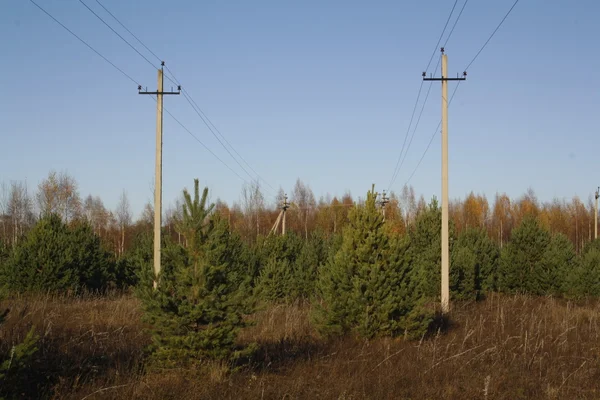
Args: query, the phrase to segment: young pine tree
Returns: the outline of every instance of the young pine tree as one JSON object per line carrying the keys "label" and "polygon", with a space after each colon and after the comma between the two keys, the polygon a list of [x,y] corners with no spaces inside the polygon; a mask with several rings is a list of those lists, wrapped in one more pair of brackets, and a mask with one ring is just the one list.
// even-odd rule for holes
{"label": "young pine tree", "polygon": [[508,293],[522,292],[539,295],[558,294],[562,292],[565,279],[573,265],[574,253],[572,244],[562,235],[553,236],[541,226],[535,218],[529,217],[524,219],[520,226],[513,230],[510,242],[502,249],[498,277],[498,285],[500,290]]}
{"label": "young pine tree", "polygon": [[232,359],[245,353],[234,346],[237,333],[245,324],[242,317],[247,310],[247,303],[242,299],[239,281],[232,278],[245,267],[237,257],[238,236],[230,234],[227,222],[210,213],[214,205],[206,205],[208,189],[204,189],[203,196],[199,197],[198,180],[195,180],[194,198],[184,189],[183,218],[179,225],[186,239],[187,248],[173,244],[166,248],[157,290],[152,289],[151,276],[143,280],[139,293],[145,311],[144,320],[149,323],[152,337],[151,358],[162,367],[172,367],[184,365],[196,365],[207,359]]}
{"label": "young pine tree", "polygon": [[[441,277],[441,210],[435,197],[428,206],[423,209],[418,215],[413,226],[409,232],[411,245],[410,249],[413,262],[413,278],[417,283],[417,290],[420,297],[432,299],[440,297]],[[450,220],[449,230],[450,246],[450,255],[453,251],[454,226]],[[453,269],[451,264],[450,271]]]}
{"label": "young pine tree", "polygon": [[113,276],[114,262],[108,253],[102,247],[99,239],[88,226],[82,224],[71,228],[62,222],[61,218],[56,215],[49,215],[42,218],[20,243],[16,247],[7,263],[4,273],[4,278],[8,288],[15,291],[69,291],[77,292],[83,289],[102,289],[106,287]]}
{"label": "young pine tree", "polygon": [[565,289],[566,294],[570,297],[582,298],[587,297],[600,297],[600,250],[594,246],[586,249],[580,256],[571,272],[568,274],[566,279],[567,285]]}
{"label": "young pine tree", "polygon": [[378,335],[398,335],[410,331],[424,331],[429,321],[419,314],[418,301],[414,296],[410,273],[409,242],[396,236],[391,237],[388,233],[381,214],[376,208],[376,195],[372,192],[368,192],[365,205],[354,209],[350,212],[349,223],[344,230],[341,248],[319,271],[317,287],[322,301],[315,308],[313,317],[320,331],[326,335],[354,332],[363,337],[369,338]]}
{"label": "young pine tree", "polygon": [[459,235],[453,246],[450,263],[450,284],[453,297],[460,299],[479,299],[483,296],[484,292],[495,290],[496,286],[497,270],[499,258],[499,250],[496,244],[490,239],[485,230],[476,228],[468,228]]}

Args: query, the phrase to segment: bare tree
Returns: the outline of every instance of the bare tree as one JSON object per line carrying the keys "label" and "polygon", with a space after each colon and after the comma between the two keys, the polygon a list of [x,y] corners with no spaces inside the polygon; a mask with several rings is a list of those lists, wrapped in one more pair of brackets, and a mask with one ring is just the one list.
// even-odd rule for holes
{"label": "bare tree", "polygon": [[124,252],[125,242],[125,232],[127,228],[131,223],[132,217],[131,212],[130,205],[127,194],[124,189],[120,197],[115,214],[120,231],[119,255],[122,256]]}
{"label": "bare tree", "polygon": [[46,215],[59,212],[59,183],[56,171],[51,171],[46,179],[41,182],[38,186],[37,200],[39,209],[41,214]]}
{"label": "bare tree", "polygon": [[78,190],[78,185],[74,177],[65,172],[58,174],[54,171],[51,171],[46,179],[39,184],[37,198],[40,211],[44,215],[55,213],[61,216],[66,223],[78,217],[81,212],[81,201]]}
{"label": "bare tree", "polygon": [[303,222],[305,234],[305,238],[308,239],[308,222],[309,216],[313,214],[316,203],[314,195],[312,191],[309,186],[305,184],[299,179],[297,179],[293,192],[293,199],[294,203],[298,206],[300,213],[303,217]]}
{"label": "bare tree", "polygon": [[243,186],[242,191],[242,200],[246,222],[246,227],[249,235],[255,225],[256,228],[256,236],[260,235],[260,215],[264,207],[264,197],[260,189],[260,185],[258,181],[254,181],[251,183]]}
{"label": "bare tree", "polygon": [[28,193],[26,184],[23,182],[11,182],[10,191],[7,204],[6,211],[7,216],[4,220],[8,219],[12,229],[12,242],[13,246],[17,244],[18,240],[24,235],[25,231],[33,222],[33,203]]}

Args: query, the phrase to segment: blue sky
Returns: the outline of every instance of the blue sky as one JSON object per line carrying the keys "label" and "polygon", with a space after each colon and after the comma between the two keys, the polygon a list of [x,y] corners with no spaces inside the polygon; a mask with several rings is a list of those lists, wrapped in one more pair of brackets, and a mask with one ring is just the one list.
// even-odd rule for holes
{"label": "blue sky", "polygon": [[[207,115],[244,158],[270,185],[290,192],[297,177],[310,185],[316,195],[363,195],[374,182],[379,190],[387,188],[406,132],[423,71],[454,2],[450,0],[414,1],[178,1],[100,1],[164,60]],[[498,191],[517,197],[531,186],[542,200],[578,195],[585,200],[600,183],[596,177],[598,124],[596,118],[600,104],[600,57],[598,48],[600,1],[522,0],[470,69],[467,81],[461,84],[450,110],[450,198],[464,197],[470,190],[492,197]],[[81,195],[100,195],[108,207],[115,207],[121,190],[126,189],[136,214],[150,198],[154,171],[155,103],[147,96],[139,96],[134,85],[26,0],[7,0],[0,16],[1,49],[3,54],[1,110],[2,146],[0,181],[26,180],[32,189],[52,170],[66,170],[79,181]],[[218,197],[230,202],[239,200],[243,182],[221,164],[166,114],[164,120],[164,199],[168,205],[196,177]],[[156,88],[156,72],[76,0],[37,0],[39,4],[148,89]],[[450,74],[461,73],[512,4],[513,0],[469,1],[447,48]],[[416,165],[440,119],[440,84],[435,83],[403,166],[392,189],[399,191]],[[240,175],[245,176],[180,95],[165,98],[165,107]],[[429,198],[440,193],[440,139],[438,135],[411,181],[417,193]],[[84,1],[122,32],[94,0]],[[459,0],[455,16],[464,1]]]}

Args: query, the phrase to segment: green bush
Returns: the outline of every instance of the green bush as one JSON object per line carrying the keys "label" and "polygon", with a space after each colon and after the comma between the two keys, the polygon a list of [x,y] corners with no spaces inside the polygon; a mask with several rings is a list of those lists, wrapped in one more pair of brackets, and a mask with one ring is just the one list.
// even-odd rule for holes
{"label": "green bush", "polygon": [[395,336],[408,332],[418,335],[424,333],[430,321],[429,315],[422,314],[419,302],[414,295],[414,287],[411,278],[411,261],[410,242],[405,238],[390,235],[384,224],[382,215],[376,208],[376,195],[369,191],[365,206],[353,209],[349,216],[349,223],[344,229],[342,247],[319,271],[317,286],[321,301],[314,309],[313,319],[321,332],[326,335],[343,334],[351,331],[367,338],[379,335]]}
{"label": "green bush", "polygon": [[84,224],[79,224],[71,228],[64,224],[58,216],[51,215],[40,219],[35,226],[17,246],[5,266],[3,275],[8,288],[15,291],[67,291],[78,292],[84,289],[93,290],[104,290],[114,278],[114,262],[110,254],[103,249],[99,238],[93,232],[89,226]]}

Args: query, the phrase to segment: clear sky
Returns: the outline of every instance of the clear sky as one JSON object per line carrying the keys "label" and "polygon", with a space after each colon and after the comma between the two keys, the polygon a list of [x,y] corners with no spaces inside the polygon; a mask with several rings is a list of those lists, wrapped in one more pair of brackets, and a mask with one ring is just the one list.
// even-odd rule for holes
{"label": "clear sky", "polygon": [[[245,159],[270,185],[290,192],[297,177],[309,184],[317,196],[350,193],[363,196],[373,182],[380,191],[388,186],[404,138],[424,70],[454,1],[448,0],[414,1],[281,1],[101,0],[104,5],[164,60],[206,114]],[[598,110],[600,106],[599,1],[521,0],[487,47],[471,67],[467,81],[461,84],[450,110],[450,196],[457,199],[473,191],[493,197],[496,191],[518,196],[531,186],[542,200],[580,195],[585,201],[600,182],[594,170],[598,162]],[[115,207],[121,190],[126,189],[136,214],[150,198],[154,172],[155,104],[149,96],[139,96],[136,86],[26,0],[4,0],[0,21],[2,68],[0,181],[26,180],[32,190],[52,169],[69,171],[79,182],[81,196],[100,195],[108,207]],[[212,197],[230,202],[239,200],[243,182],[221,164],[166,114],[164,120],[164,199],[167,206],[196,177],[212,190]],[[148,89],[156,89],[156,71],[101,23],[78,0],[37,0],[39,4]],[[470,0],[446,48],[450,74],[462,72],[512,4],[513,0]],[[411,147],[393,189],[399,192],[417,163],[440,119],[440,84],[435,82]],[[165,107],[231,167],[249,180],[202,123],[182,96],[165,97]],[[410,182],[426,199],[441,192],[439,135]],[[84,1],[124,35],[128,35],[92,0]],[[455,16],[464,1],[459,0]]]}

